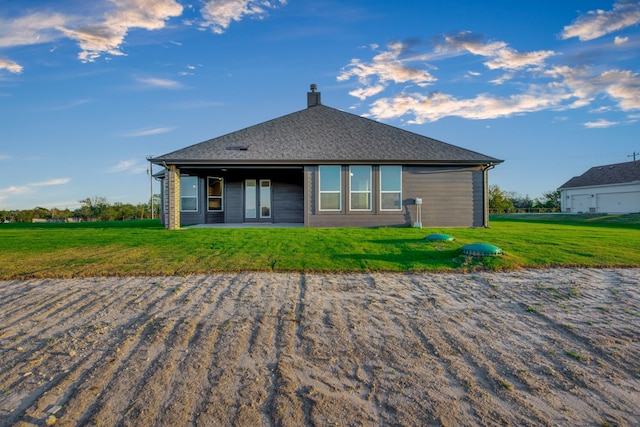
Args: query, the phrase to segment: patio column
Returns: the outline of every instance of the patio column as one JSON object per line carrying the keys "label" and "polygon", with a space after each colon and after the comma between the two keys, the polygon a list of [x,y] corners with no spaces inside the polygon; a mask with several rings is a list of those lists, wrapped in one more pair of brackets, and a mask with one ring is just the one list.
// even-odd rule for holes
{"label": "patio column", "polygon": [[165,210],[167,216],[165,223],[166,228],[170,230],[176,230],[180,228],[180,170],[174,165],[168,165],[165,174],[165,181],[167,186],[165,195],[167,195],[166,200],[167,206]]}

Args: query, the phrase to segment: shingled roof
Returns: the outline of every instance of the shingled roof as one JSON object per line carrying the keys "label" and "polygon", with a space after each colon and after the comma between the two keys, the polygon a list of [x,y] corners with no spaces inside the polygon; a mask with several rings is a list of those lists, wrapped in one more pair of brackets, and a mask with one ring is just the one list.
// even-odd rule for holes
{"label": "shingled roof", "polygon": [[572,178],[560,187],[560,189],[604,185],[629,183],[640,181],[640,161],[628,162],[592,167],[583,174]]}
{"label": "shingled roof", "polygon": [[152,159],[153,163],[162,163],[187,165],[206,164],[309,164],[343,162],[462,164],[484,165],[501,163],[501,160],[346,112],[319,104],[296,112],[178,150]]}

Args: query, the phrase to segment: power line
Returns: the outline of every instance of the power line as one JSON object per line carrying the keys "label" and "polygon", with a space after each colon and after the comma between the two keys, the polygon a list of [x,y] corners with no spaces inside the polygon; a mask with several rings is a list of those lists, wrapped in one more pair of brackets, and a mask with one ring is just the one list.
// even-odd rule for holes
{"label": "power line", "polygon": [[633,161],[635,162],[636,160],[636,156],[640,155],[640,153],[634,151],[633,153],[627,156],[628,157],[633,157]]}

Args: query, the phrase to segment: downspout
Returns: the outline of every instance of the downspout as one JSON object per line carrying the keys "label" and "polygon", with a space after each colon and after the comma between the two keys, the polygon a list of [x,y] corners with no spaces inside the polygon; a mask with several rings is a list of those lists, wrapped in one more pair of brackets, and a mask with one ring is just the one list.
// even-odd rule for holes
{"label": "downspout", "polygon": [[495,164],[491,163],[482,168],[483,174],[483,228],[489,228],[489,198],[488,171],[494,168]]}

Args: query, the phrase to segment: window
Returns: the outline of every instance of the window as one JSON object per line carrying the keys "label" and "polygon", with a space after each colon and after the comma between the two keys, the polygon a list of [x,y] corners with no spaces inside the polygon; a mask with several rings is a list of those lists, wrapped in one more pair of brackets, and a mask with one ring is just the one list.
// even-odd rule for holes
{"label": "window", "polygon": [[271,218],[271,180],[260,180],[260,218]]}
{"label": "window", "polygon": [[380,166],[380,209],[383,211],[398,211],[402,210],[402,166]]}
{"label": "window", "polygon": [[360,211],[371,210],[371,166],[350,166],[350,209]]}
{"label": "window", "polygon": [[208,202],[207,200],[208,211],[223,211],[223,194],[224,182],[222,178],[216,177],[208,177]]}
{"label": "window", "polygon": [[319,166],[319,187],[320,191],[319,210],[324,211],[341,211],[341,166]]}
{"label": "window", "polygon": [[181,175],[180,183],[181,211],[188,212],[198,212],[198,177],[182,176]]}

